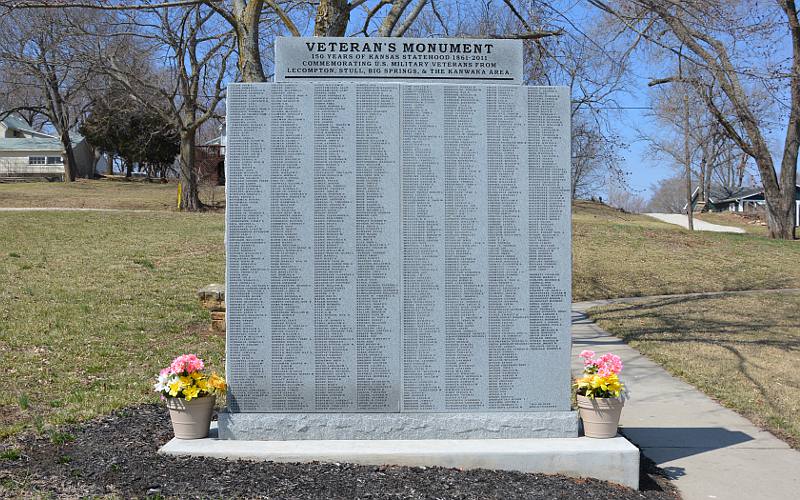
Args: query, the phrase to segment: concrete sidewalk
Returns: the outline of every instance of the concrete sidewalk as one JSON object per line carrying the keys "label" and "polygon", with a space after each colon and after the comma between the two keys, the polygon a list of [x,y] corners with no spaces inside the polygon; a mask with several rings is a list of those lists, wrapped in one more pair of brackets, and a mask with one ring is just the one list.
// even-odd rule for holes
{"label": "concrete sidewalk", "polygon": [[[573,303],[573,350],[575,355],[585,348],[602,353],[613,352],[621,357],[625,365],[622,378],[631,393],[622,414],[622,433],[641,449],[644,454],[669,474],[685,499],[753,499],[764,500],[800,498],[800,453],[769,433],[758,428],[735,412],[724,408],[691,386],[669,375],[666,371],[620,340],[597,326],[584,313],[591,307],[612,301]],[[573,372],[577,374],[583,369],[580,360],[575,356],[573,360]]]}
{"label": "concrete sidewalk", "polygon": [[[737,227],[720,225],[711,223],[695,218],[694,217],[693,222],[694,230],[701,231],[740,233],[747,233],[744,229]],[[643,214],[668,223],[674,224],[688,229],[688,217],[683,214],[659,213],[646,213]]]}

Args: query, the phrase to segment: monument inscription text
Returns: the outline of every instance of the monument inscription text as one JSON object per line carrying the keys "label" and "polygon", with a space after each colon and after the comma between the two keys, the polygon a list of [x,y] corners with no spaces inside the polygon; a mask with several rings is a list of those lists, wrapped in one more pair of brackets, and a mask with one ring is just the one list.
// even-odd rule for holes
{"label": "monument inscription text", "polygon": [[227,276],[229,409],[233,412],[476,412],[569,410],[570,303],[571,263],[569,137],[569,100],[566,88],[398,83],[327,83],[231,84],[228,95],[227,204]]}

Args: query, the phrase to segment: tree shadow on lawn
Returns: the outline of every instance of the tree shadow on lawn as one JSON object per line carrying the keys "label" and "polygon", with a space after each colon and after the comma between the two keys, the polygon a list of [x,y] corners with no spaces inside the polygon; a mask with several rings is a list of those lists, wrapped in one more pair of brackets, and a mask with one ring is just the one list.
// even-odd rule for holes
{"label": "tree shadow on lawn", "polygon": [[[769,419],[768,415],[782,415],[784,404],[770,393],[756,375],[763,372],[742,352],[743,348],[767,347],[786,352],[786,360],[800,357],[800,335],[776,338],[742,338],[750,332],[791,327],[771,318],[768,313],[760,317],[757,325],[752,321],[715,319],[709,318],[700,311],[701,318],[680,309],[666,312],[661,308],[697,303],[704,300],[725,298],[725,295],[663,298],[643,303],[621,303],[605,307],[590,316],[597,321],[624,321],[626,325],[616,335],[625,343],[636,341],[662,345],[697,344],[723,349],[735,359],[736,372],[743,377],[760,396],[760,401],[768,408],[768,412],[757,412],[765,421]],[[770,430],[796,448],[800,445],[797,438],[776,425],[771,425]],[[642,326],[651,321],[655,326]],[[755,332],[754,336],[767,334]],[[773,379],[767,375],[766,380]]]}

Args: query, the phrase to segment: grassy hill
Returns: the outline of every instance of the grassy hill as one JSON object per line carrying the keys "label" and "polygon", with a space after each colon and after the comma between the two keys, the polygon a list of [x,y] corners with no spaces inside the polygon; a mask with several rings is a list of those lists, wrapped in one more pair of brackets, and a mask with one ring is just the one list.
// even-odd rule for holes
{"label": "grassy hill", "polygon": [[604,205],[587,202],[576,202],[573,212],[573,300],[693,292],[800,287],[800,241],[776,241],[754,234],[742,234],[693,232],[640,215],[622,213]]}

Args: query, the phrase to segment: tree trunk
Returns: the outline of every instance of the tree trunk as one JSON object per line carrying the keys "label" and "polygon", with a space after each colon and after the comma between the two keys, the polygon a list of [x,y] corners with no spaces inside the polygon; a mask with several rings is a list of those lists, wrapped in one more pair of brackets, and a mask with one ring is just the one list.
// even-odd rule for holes
{"label": "tree trunk", "polygon": [[777,207],[771,207],[768,201],[766,210],[768,229],[768,234],[770,238],[781,239],[795,239],[795,201],[793,196],[790,205],[782,203]]}
{"label": "tree trunk", "polygon": [[263,1],[251,1],[245,6],[238,2],[234,4],[234,14],[237,20],[236,29],[238,52],[238,64],[242,82],[265,82],[266,78],[261,60],[259,41],[259,25]]}
{"label": "tree trunk", "polygon": [[708,200],[708,194],[706,190],[706,171],[708,163],[706,155],[706,149],[704,146],[701,159],[699,171],[698,184],[699,191],[698,195],[700,199],[704,202],[704,207]]}
{"label": "tree trunk", "polygon": [[114,158],[112,154],[110,153],[106,153],[107,169],[107,174],[109,175],[113,175],[114,173]]}
{"label": "tree trunk", "polygon": [[686,181],[687,212],[688,230],[694,231],[693,215],[692,192],[692,178],[691,163],[690,140],[689,109],[688,94],[687,84],[683,82],[681,56],[679,53],[679,71],[683,89],[683,97],[684,145],[684,157]]}
{"label": "tree trunk", "polygon": [[[791,91],[791,108],[782,157],[780,178],[781,186],[779,214],[783,219],[783,224],[779,223],[775,226],[776,231],[780,231],[780,239],[795,239],[795,218],[796,202],[797,164],[800,151],[800,24],[795,2],[784,0],[779,3],[784,10],[788,21],[792,41],[793,57],[790,85]],[[773,229],[770,225],[770,237],[778,237],[772,235]]]}
{"label": "tree trunk", "polygon": [[345,35],[350,15],[350,7],[347,0],[321,0],[317,12],[315,23],[314,36],[343,36]]}
{"label": "tree trunk", "polygon": [[198,187],[197,174],[194,167],[195,143],[195,137],[194,130],[190,131],[181,130],[180,159],[180,180],[182,188],[181,195],[181,209],[188,211],[197,211],[202,210],[203,206],[199,198]]}
{"label": "tree trunk", "polygon": [[737,177],[736,178],[736,187],[741,188],[743,185],[745,171],[749,156],[747,154],[743,154],[736,173]]}
{"label": "tree trunk", "polygon": [[125,160],[124,158],[125,172],[125,177],[127,178],[131,178],[132,176],[133,163],[130,159],[126,158]]}
{"label": "tree trunk", "polygon": [[73,182],[76,178],[76,165],[74,153],[71,140],[67,131],[61,133],[61,141],[65,151],[64,164],[64,176],[63,178],[64,182]]}

